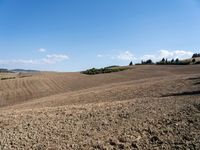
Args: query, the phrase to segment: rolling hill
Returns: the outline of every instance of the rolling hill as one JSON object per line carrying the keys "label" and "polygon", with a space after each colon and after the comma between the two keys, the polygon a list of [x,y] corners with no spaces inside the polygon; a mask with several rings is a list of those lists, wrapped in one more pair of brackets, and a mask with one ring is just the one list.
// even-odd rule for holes
{"label": "rolling hill", "polygon": [[79,73],[68,73],[42,72],[35,74],[29,74],[25,76],[17,74],[4,74],[4,76],[15,76],[16,79],[0,80],[0,126],[1,130],[0,135],[0,149],[155,149],[153,148],[162,149],[192,148],[196,149],[200,148],[200,128],[199,130],[200,122],[200,65],[146,65],[142,66],[130,66],[128,70],[106,74],[100,74],[91,76]]}

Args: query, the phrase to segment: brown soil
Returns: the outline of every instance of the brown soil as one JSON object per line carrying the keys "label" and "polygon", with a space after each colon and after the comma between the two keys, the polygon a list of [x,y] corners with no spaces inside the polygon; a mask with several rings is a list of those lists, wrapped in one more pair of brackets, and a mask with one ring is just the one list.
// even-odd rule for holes
{"label": "brown soil", "polygon": [[133,66],[128,70],[121,72],[91,76],[84,75],[79,73],[43,73],[35,74],[26,77],[0,81],[0,149],[104,149],[200,149],[200,83],[200,65],[188,66],[155,66]]}

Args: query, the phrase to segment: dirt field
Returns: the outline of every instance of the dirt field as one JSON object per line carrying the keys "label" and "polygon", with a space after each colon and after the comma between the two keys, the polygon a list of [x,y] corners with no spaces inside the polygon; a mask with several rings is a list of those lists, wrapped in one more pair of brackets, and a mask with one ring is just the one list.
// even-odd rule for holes
{"label": "dirt field", "polygon": [[101,74],[93,76],[84,75],[79,73],[38,73],[23,77],[16,76],[16,79],[0,80],[0,149],[36,149],[102,149],[166,149],[200,149],[200,65],[176,66],[150,66],[133,66],[128,70],[120,72],[107,74]]}

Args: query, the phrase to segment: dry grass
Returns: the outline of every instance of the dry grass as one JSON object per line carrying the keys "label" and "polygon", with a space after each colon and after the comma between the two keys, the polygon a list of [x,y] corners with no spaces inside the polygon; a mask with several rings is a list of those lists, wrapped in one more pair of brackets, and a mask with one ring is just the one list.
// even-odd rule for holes
{"label": "dry grass", "polygon": [[200,65],[194,66],[134,66],[129,70],[121,72],[115,73],[91,76],[84,75],[77,73],[42,73],[23,78],[18,78],[11,80],[0,81],[0,95],[1,108],[0,115],[0,149],[188,149],[200,149],[200,94],[188,94],[200,90],[200,77]]}

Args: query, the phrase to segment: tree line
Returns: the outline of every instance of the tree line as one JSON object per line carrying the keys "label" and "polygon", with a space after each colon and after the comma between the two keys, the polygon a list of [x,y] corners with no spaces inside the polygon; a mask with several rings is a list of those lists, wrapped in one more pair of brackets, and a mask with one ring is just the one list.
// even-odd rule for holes
{"label": "tree line", "polygon": [[[178,58],[169,60],[166,58],[161,58],[163,59],[159,61],[154,63],[151,59],[145,60],[147,61],[142,60],[141,63],[134,64],[137,65],[143,65],[147,64],[152,65],[150,64],[165,65],[188,65],[192,63],[193,64],[200,64],[200,63],[198,60],[197,62],[195,58],[200,57],[200,53],[194,53],[192,56],[192,60],[190,61],[180,61]],[[132,65],[132,61],[131,63],[128,65]]]}
{"label": "tree line", "polygon": [[193,54],[192,58],[200,57],[200,53],[196,53],[194,54]]}
{"label": "tree line", "polygon": [[175,65],[180,64],[184,62],[179,61],[179,59],[178,58],[170,60],[163,58],[163,59],[155,63],[150,59],[146,60],[147,61],[142,60],[141,63],[142,64],[137,64],[135,65],[140,65],[151,64],[149,65],[154,64],[162,65],[173,64],[177,64]]}

